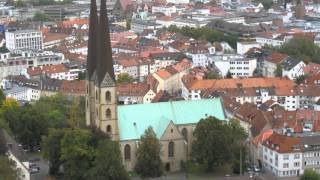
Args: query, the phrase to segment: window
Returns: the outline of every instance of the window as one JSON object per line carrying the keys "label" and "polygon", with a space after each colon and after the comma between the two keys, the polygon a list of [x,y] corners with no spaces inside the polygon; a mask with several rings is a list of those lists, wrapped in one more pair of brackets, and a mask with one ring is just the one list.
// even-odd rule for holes
{"label": "window", "polygon": [[124,156],[125,160],[130,160],[131,158],[131,149],[130,145],[126,144],[124,148]]}
{"label": "window", "polygon": [[288,163],[284,163],[283,166],[283,168],[288,168],[289,166],[289,164]]}
{"label": "window", "polygon": [[113,132],[112,131],[111,125],[108,125],[107,128],[107,133]]}
{"label": "window", "polygon": [[111,101],[111,95],[110,91],[106,91],[105,95],[106,97],[105,98],[107,102]]}
{"label": "window", "polygon": [[169,142],[168,147],[168,157],[173,157],[174,155],[174,142],[170,141],[172,142]]}
{"label": "window", "polygon": [[300,165],[300,163],[299,162],[295,162],[294,165],[294,167],[299,167]]}
{"label": "window", "polygon": [[300,154],[294,154],[294,159],[299,159],[300,158]]}
{"label": "window", "polygon": [[108,108],[106,111],[106,117],[109,118],[111,117],[111,110]]}
{"label": "window", "polygon": [[183,128],[182,130],[182,134],[184,138],[185,141],[188,142],[188,132],[186,128]]}
{"label": "window", "polygon": [[283,160],[288,160],[289,159],[289,155],[283,155]]}
{"label": "window", "polygon": [[96,100],[98,100],[98,91],[96,89]]}

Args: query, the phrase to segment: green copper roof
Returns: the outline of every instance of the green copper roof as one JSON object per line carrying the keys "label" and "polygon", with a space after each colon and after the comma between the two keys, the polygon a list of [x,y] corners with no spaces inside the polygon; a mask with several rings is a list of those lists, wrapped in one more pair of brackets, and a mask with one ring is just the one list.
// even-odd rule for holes
{"label": "green copper roof", "polygon": [[215,99],[208,99],[189,101],[184,101],[166,102],[146,104],[127,105],[119,106],[118,109],[118,118],[119,124],[120,140],[126,140],[139,139],[140,137],[149,126],[153,128],[158,138],[160,138],[171,121],[175,124],[179,125],[184,124],[194,124],[198,122],[201,118],[205,118],[207,116],[212,116],[225,121],[225,117],[220,98]]}

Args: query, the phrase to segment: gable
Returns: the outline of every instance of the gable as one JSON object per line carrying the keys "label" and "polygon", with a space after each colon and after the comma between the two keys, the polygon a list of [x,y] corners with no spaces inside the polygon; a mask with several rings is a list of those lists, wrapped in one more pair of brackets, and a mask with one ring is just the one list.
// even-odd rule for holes
{"label": "gable", "polygon": [[181,139],[183,138],[177,126],[171,121],[168,125],[166,129],[162,135],[160,139],[161,140],[168,140]]}

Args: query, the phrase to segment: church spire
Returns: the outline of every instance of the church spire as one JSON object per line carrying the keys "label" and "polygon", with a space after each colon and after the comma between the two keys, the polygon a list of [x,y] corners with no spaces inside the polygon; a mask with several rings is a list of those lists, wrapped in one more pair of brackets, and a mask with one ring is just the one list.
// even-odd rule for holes
{"label": "church spire", "polygon": [[100,10],[99,27],[99,47],[98,45],[99,51],[99,57],[97,69],[98,83],[101,84],[105,77],[106,76],[108,75],[114,83],[115,82],[115,78],[113,66],[112,53],[111,45],[110,41],[109,26],[106,7],[106,0],[101,0]]}
{"label": "church spire", "polygon": [[90,10],[89,27],[89,37],[88,44],[87,63],[87,78],[90,80],[97,66],[97,39],[98,31],[97,33],[98,23],[97,8],[96,4],[96,0],[91,0]]}

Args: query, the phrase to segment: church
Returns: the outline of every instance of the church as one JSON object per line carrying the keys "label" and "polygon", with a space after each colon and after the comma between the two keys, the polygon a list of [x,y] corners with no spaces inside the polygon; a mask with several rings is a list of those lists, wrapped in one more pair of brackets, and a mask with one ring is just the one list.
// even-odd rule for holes
{"label": "church", "polygon": [[116,80],[113,67],[113,63],[106,6],[106,0],[101,0],[100,12],[98,17],[96,0],[91,0],[89,26],[88,54],[87,59],[86,99],[86,125],[98,128],[110,136],[112,140],[119,141],[121,151],[124,165],[127,171],[133,171],[136,161],[136,153],[138,146],[140,137],[148,127],[152,127],[162,145],[161,156],[166,171],[179,171],[181,162],[187,160],[191,152],[191,146],[193,139],[193,132],[197,124],[201,118],[205,118],[209,116],[213,116],[221,120],[226,120],[221,100],[219,98],[202,100],[188,101],[165,102],[146,104],[124,105],[118,105],[117,99]]}

